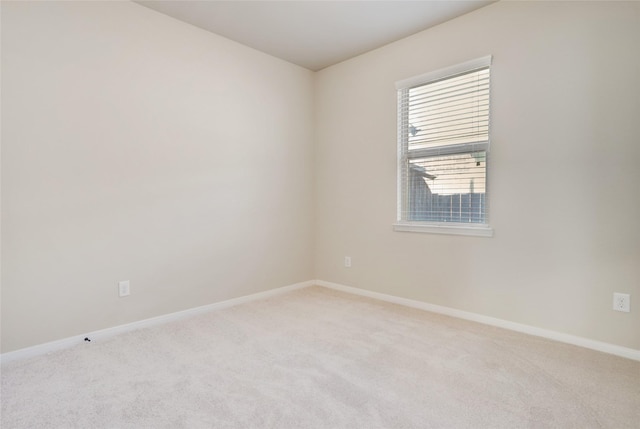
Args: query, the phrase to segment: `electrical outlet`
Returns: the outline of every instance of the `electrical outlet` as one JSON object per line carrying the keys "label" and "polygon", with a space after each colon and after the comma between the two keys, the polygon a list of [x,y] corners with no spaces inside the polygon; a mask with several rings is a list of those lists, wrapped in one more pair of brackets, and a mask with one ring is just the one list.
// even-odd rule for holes
{"label": "electrical outlet", "polygon": [[630,312],[630,295],[621,293],[613,293],[613,310],[624,312]]}
{"label": "electrical outlet", "polygon": [[344,261],[344,266],[348,268],[352,267],[351,266],[351,257],[349,256],[345,256]]}
{"label": "electrical outlet", "polygon": [[119,295],[120,297],[124,297],[130,295],[130,282],[131,281],[128,280],[124,281],[120,281],[119,284]]}

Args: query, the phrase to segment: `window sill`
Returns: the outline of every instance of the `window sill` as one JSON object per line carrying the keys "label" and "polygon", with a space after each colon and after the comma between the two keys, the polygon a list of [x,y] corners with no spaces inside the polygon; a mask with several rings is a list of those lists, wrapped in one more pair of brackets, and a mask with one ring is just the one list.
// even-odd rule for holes
{"label": "window sill", "polygon": [[415,232],[454,235],[458,235],[484,237],[493,237],[493,229],[486,225],[479,225],[475,226],[456,224],[455,225],[444,223],[445,224],[414,222],[405,222],[393,224],[394,231],[403,232]]}

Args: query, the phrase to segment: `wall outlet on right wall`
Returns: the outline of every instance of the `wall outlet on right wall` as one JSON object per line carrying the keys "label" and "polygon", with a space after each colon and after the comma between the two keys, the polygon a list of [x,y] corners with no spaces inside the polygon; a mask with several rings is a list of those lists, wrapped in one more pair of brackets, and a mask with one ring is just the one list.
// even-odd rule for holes
{"label": "wall outlet on right wall", "polygon": [[126,281],[121,281],[118,283],[119,295],[121,297],[129,296],[130,294],[130,281],[128,280],[124,280]]}
{"label": "wall outlet on right wall", "polygon": [[613,293],[613,310],[624,312],[630,312],[630,295],[622,293]]}

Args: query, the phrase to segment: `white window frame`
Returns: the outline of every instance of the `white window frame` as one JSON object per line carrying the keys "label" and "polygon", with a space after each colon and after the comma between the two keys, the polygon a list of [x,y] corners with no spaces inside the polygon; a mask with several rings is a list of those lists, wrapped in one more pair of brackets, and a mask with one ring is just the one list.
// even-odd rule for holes
{"label": "white window frame", "polygon": [[[485,223],[466,223],[419,221],[410,221],[402,218],[406,203],[402,186],[406,186],[404,175],[405,165],[408,158],[408,130],[401,129],[406,122],[403,118],[399,99],[398,110],[398,165],[397,188],[397,221],[393,225],[394,231],[416,232],[487,237],[493,237],[493,230],[488,223],[488,210],[485,210]],[[477,59],[396,82],[396,89],[400,94],[400,91],[457,75],[466,72],[491,66],[492,56],[486,56]],[[483,142],[456,144],[431,148],[412,150],[412,157],[417,157],[416,152],[424,156],[445,155],[459,153],[468,153],[480,150],[489,155],[489,141]],[[487,183],[489,167],[487,162],[486,166]]]}

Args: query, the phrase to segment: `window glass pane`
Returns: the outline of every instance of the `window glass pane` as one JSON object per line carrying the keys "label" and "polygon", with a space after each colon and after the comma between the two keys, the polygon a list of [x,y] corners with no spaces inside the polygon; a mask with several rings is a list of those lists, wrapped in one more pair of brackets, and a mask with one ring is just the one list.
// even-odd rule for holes
{"label": "window glass pane", "polygon": [[486,152],[475,152],[438,156],[434,156],[411,159],[408,162],[408,176],[406,192],[407,210],[407,219],[413,221],[456,222],[463,223],[485,223],[486,165]]}
{"label": "window glass pane", "polygon": [[408,150],[454,144],[488,141],[489,115],[489,69],[486,68],[451,77],[409,89],[408,100]]}

